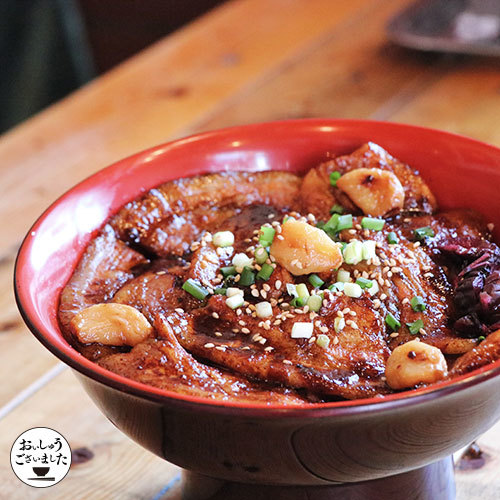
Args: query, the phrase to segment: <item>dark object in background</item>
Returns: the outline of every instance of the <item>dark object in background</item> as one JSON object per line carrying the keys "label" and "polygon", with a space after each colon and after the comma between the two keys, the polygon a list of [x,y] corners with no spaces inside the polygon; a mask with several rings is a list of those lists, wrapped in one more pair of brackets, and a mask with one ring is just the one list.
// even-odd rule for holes
{"label": "dark object in background", "polygon": [[390,21],[387,27],[388,37],[394,42],[406,47],[420,50],[475,54],[479,55],[500,56],[500,1],[496,0],[419,0],[400,13]]}
{"label": "dark object in background", "polygon": [[0,80],[0,133],[22,121],[41,109],[63,97],[100,73],[105,71],[223,1],[217,0],[0,0],[0,66],[2,73]]}

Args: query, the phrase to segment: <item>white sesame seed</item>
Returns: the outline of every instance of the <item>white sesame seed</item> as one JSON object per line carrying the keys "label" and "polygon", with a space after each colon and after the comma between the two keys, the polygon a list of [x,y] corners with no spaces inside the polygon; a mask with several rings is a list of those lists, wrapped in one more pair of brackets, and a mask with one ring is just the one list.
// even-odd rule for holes
{"label": "white sesame seed", "polygon": [[382,301],[387,299],[387,295],[385,294],[381,294],[380,296],[380,300],[382,300]]}
{"label": "white sesame seed", "polygon": [[259,290],[255,289],[252,289],[251,291],[251,295],[255,297],[259,297]]}
{"label": "white sesame seed", "polygon": [[250,333],[250,330],[247,328],[245,327],[241,329],[242,334],[243,333],[248,334]]}
{"label": "white sesame seed", "polygon": [[219,350],[224,352],[226,350],[226,346],[225,346],[219,345],[221,346],[215,346],[215,349]]}
{"label": "white sesame seed", "polygon": [[219,319],[219,314],[217,312],[213,312],[212,315],[213,318],[218,319]]}
{"label": "white sesame seed", "polygon": [[269,352],[270,352],[275,349],[271,346],[269,346],[265,348],[264,351]]}
{"label": "white sesame seed", "polygon": [[203,346],[206,348],[213,348],[215,345],[212,343],[207,343]]}
{"label": "white sesame seed", "polygon": [[410,300],[406,297],[402,300],[402,304],[406,304],[410,302]]}
{"label": "white sesame seed", "polygon": [[220,337],[224,336],[223,335],[222,333],[217,331],[216,333],[215,331],[215,336]]}
{"label": "white sesame seed", "polygon": [[272,289],[271,288],[266,282],[264,285],[263,283],[263,289],[267,292],[268,292]]}
{"label": "white sesame seed", "polygon": [[399,333],[398,332],[394,332],[390,334],[391,339],[392,338],[395,338],[399,336]]}
{"label": "white sesame seed", "polygon": [[284,361],[283,359],[283,364],[292,365],[292,362],[289,360],[285,359]]}
{"label": "white sesame seed", "polygon": [[185,312],[184,309],[180,308],[176,308],[175,311],[180,314],[183,314]]}

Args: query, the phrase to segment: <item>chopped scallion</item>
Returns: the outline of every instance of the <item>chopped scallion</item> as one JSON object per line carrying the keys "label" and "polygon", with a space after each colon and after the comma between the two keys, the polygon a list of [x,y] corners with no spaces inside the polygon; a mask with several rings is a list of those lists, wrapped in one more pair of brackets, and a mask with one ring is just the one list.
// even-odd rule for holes
{"label": "chopped scallion", "polygon": [[205,288],[200,285],[190,278],[182,285],[183,289],[194,297],[200,300],[204,300],[209,293]]}
{"label": "chopped scallion", "polygon": [[398,330],[401,326],[401,324],[390,312],[386,315],[385,320],[385,322],[394,332]]}
{"label": "chopped scallion", "polygon": [[244,268],[241,274],[240,279],[238,282],[239,285],[244,286],[249,286],[255,283],[255,274],[250,267],[244,267]]}
{"label": "chopped scallion", "polygon": [[231,309],[235,309],[240,307],[244,305],[244,298],[242,294],[236,294],[226,299],[226,303]]}
{"label": "chopped scallion", "polygon": [[328,290],[335,292],[340,291],[342,292],[344,289],[345,282],[339,281],[338,282],[334,283],[328,287]]}
{"label": "chopped scallion", "polygon": [[345,248],[343,253],[344,259],[347,264],[351,264],[355,265],[362,261],[363,255],[363,247],[361,241],[354,239],[349,242]]}
{"label": "chopped scallion", "polygon": [[290,300],[290,305],[293,307],[302,307],[307,304],[308,297],[294,297],[291,302]]}
{"label": "chopped scallion", "polygon": [[415,312],[421,312],[425,311],[426,307],[426,305],[423,299],[419,296],[415,296],[410,300],[410,304],[412,308]]}
{"label": "chopped scallion", "polygon": [[367,288],[371,288],[373,285],[373,281],[365,278],[364,278],[361,277],[356,280],[356,284],[357,284],[363,289]]}
{"label": "chopped scallion", "polygon": [[336,232],[339,219],[340,215],[336,213],[331,216],[331,217],[323,226],[321,229],[326,232],[332,234]]}
{"label": "chopped scallion", "polygon": [[361,224],[362,228],[372,230],[379,231],[383,228],[385,224],[385,220],[381,219],[374,218],[368,217],[363,217],[361,221]]}
{"label": "chopped scallion", "polygon": [[220,270],[221,273],[225,278],[229,276],[234,276],[236,273],[236,268],[233,266],[229,266],[225,267],[222,267]]}
{"label": "chopped scallion", "polygon": [[287,293],[290,295],[294,297],[298,297],[298,294],[296,289],[296,285],[291,283],[287,283],[286,285]]}
{"label": "chopped scallion", "polygon": [[389,244],[397,244],[399,241],[395,232],[389,232],[387,235],[387,240]]}
{"label": "chopped scallion", "polygon": [[363,260],[375,259],[376,255],[376,241],[372,240],[367,240],[362,242],[362,256]]}
{"label": "chopped scallion", "polygon": [[321,295],[311,295],[307,300],[307,305],[311,311],[317,312],[321,309],[322,305],[322,299]]}
{"label": "chopped scallion", "polygon": [[265,281],[269,280],[269,279],[272,274],[274,270],[273,266],[266,263],[265,262],[262,266],[261,270],[257,273],[257,278]]}
{"label": "chopped scallion", "polygon": [[312,335],[314,327],[313,323],[305,322],[295,322],[292,328],[291,335],[292,338],[310,338]]}
{"label": "chopped scallion", "polygon": [[481,342],[481,341],[485,340],[485,336],[480,336],[476,339]]}
{"label": "chopped scallion", "polygon": [[353,298],[357,298],[361,297],[362,293],[362,289],[360,285],[356,283],[345,283],[344,288],[344,294],[349,297]]}
{"label": "chopped scallion", "polygon": [[234,234],[230,231],[222,231],[214,234],[212,239],[213,243],[216,247],[228,247],[233,245],[234,243]]}
{"label": "chopped scallion", "polygon": [[320,288],[323,284],[324,286],[324,281],[316,274],[311,274],[308,278],[309,283],[315,288]]}
{"label": "chopped scallion", "polygon": [[428,226],[424,227],[418,228],[414,230],[414,235],[417,240],[423,240],[427,237],[432,237],[436,236],[432,228]]}
{"label": "chopped scallion", "polygon": [[256,310],[256,313],[259,318],[267,318],[272,316],[273,314],[272,307],[270,303],[266,301],[265,302],[261,302],[256,304],[255,306]]}
{"label": "chopped scallion", "polygon": [[350,272],[346,270],[340,269],[337,274],[337,281],[345,283],[350,282],[351,279]]}
{"label": "chopped scallion", "polygon": [[296,285],[296,289],[299,297],[306,298],[308,298],[310,295],[306,285],[303,283],[299,283],[301,284]]}
{"label": "chopped scallion", "polygon": [[338,232],[343,230],[352,228],[353,226],[352,214],[347,214],[345,215],[340,215],[338,221],[336,231]]}
{"label": "chopped scallion", "polygon": [[330,209],[330,214],[342,214],[344,210],[342,206],[338,204],[334,204]]}
{"label": "chopped scallion", "polygon": [[228,288],[223,287],[219,287],[214,290],[214,292],[215,294],[226,295],[227,289]]}
{"label": "chopped scallion", "polygon": [[252,265],[253,263],[253,259],[249,257],[244,253],[238,253],[233,256],[232,263],[234,267],[235,267],[237,272],[242,272],[243,268],[248,266],[248,267]]}
{"label": "chopped scallion", "polygon": [[235,287],[228,287],[226,291],[226,295],[227,297],[231,297],[235,295],[242,295],[243,297],[244,292],[242,289]]}
{"label": "chopped scallion", "polygon": [[376,280],[372,280],[372,288],[371,286],[368,290],[370,296],[372,297],[379,292],[379,286],[377,281]]}
{"label": "chopped scallion", "polygon": [[338,179],[340,179],[341,175],[341,173],[337,171],[334,171],[329,174],[330,185],[335,186],[336,186]]}
{"label": "chopped scallion", "polygon": [[265,248],[260,246],[256,249],[254,254],[256,262],[260,265],[264,264],[269,257],[269,255]]}
{"label": "chopped scallion", "polygon": [[418,334],[420,330],[424,327],[424,323],[421,319],[417,319],[416,321],[410,323],[406,323],[407,326],[409,330],[410,334],[414,335]]}
{"label": "chopped scallion", "polygon": [[259,243],[260,245],[264,247],[268,247],[272,244],[276,231],[273,227],[267,226],[261,226],[260,230]]}

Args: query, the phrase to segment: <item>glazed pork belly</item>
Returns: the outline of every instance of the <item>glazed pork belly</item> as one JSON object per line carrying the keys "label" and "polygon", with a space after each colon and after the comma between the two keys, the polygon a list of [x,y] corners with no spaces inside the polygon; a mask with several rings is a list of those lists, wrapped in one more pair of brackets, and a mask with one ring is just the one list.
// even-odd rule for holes
{"label": "glazed pork belly", "polygon": [[[109,370],[152,386],[211,399],[293,404],[372,397],[431,384],[500,358],[495,331],[500,323],[500,252],[481,216],[467,209],[438,213],[435,196],[416,171],[371,142],[349,155],[339,157],[311,169],[303,178],[284,172],[210,174],[166,183],[127,205],[113,217],[87,249],[79,265],[62,294],[59,314],[63,332],[77,349]],[[111,318],[119,310],[125,313],[120,332],[95,342],[89,331],[116,329]],[[102,313],[91,307],[105,303]],[[109,338],[119,339],[118,345],[109,345]]]}

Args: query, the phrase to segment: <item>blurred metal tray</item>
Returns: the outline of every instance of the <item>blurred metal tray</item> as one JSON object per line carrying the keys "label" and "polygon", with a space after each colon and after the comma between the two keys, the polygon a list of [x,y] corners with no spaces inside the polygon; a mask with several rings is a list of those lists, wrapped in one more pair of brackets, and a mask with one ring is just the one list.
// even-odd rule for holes
{"label": "blurred metal tray", "polygon": [[391,41],[406,47],[420,50],[475,54],[479,55],[500,56],[500,0],[419,0],[391,19],[386,28],[387,34]]}

